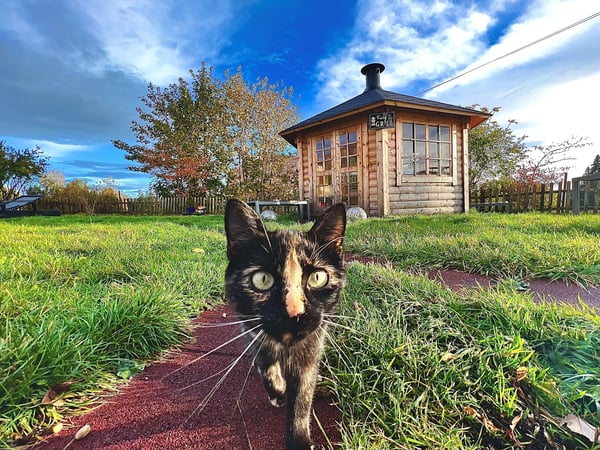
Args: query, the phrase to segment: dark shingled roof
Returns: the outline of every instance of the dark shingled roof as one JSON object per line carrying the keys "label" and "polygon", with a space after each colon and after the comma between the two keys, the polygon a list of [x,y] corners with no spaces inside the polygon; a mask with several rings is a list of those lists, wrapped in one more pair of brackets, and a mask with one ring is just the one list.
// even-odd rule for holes
{"label": "dark shingled roof", "polygon": [[[364,67],[362,73],[367,75],[367,87],[364,92],[336,106],[318,114],[282,131],[280,135],[286,139],[290,144],[295,145],[295,136],[298,131],[332,120],[338,117],[350,115],[354,111],[358,112],[378,105],[389,104],[422,110],[431,110],[471,117],[471,127],[477,126],[491,115],[474,109],[472,109],[430,100],[406,95],[384,90],[379,87],[378,72],[383,70],[383,65],[375,63]],[[370,80],[368,72],[371,67],[378,69],[376,80]]]}

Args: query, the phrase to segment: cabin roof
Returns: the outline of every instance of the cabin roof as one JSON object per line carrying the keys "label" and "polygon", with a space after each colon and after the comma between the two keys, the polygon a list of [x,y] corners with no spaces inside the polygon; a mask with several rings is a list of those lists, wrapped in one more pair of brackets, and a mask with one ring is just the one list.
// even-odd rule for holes
{"label": "cabin roof", "polygon": [[[471,128],[475,127],[491,116],[490,114],[473,109],[416,97],[397,93],[381,89],[377,78],[374,83],[368,78],[367,83],[367,89],[362,93],[340,104],[296,124],[282,131],[280,135],[292,145],[296,145],[295,139],[298,132],[329,122],[380,106],[394,106],[423,111],[430,111],[469,117]],[[383,65],[373,64],[363,67],[363,75],[372,66],[379,71],[383,71]]]}

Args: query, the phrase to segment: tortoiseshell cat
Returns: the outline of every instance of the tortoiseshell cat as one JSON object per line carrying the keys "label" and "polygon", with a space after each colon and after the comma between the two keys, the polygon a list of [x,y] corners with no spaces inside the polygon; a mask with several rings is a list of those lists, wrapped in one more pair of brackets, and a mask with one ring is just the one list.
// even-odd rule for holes
{"label": "tortoiseshell cat", "polygon": [[261,375],[271,403],[275,406],[287,404],[286,427],[286,450],[311,449],[310,416],[313,398],[327,327],[326,318],[337,306],[344,283],[344,272],[342,243],[346,225],[345,209],[343,204],[334,205],[325,212],[306,233],[291,230],[267,231],[255,211],[243,202],[234,199],[227,202],[225,216],[225,224],[229,264],[226,271],[226,292],[229,300],[241,319],[252,319],[242,324],[256,350],[254,363]]}

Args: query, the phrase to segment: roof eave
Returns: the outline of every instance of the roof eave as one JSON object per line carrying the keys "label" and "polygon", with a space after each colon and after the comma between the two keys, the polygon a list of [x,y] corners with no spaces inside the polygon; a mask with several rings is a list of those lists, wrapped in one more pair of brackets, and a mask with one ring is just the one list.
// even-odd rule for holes
{"label": "roof eave", "polygon": [[388,100],[382,100],[350,111],[298,126],[294,126],[279,133],[287,142],[296,148],[296,135],[300,132],[321,125],[364,112],[379,106],[393,106],[403,108],[457,115],[470,118],[469,123],[470,129],[479,125],[489,118],[492,114],[476,111],[474,110],[472,114],[468,112],[444,108],[422,105],[417,106],[411,103]]}

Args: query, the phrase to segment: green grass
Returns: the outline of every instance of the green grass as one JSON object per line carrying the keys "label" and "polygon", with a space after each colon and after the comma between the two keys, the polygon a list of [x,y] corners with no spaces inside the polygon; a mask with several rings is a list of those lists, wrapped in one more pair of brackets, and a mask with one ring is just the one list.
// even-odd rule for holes
{"label": "green grass", "polygon": [[347,249],[359,254],[386,257],[401,268],[450,268],[502,278],[526,279],[535,278],[561,279],[584,284],[591,283],[600,284],[600,215],[583,215],[577,216],[561,215],[521,214],[512,215],[471,213],[459,215],[411,216],[368,220],[354,224],[348,229]]}
{"label": "green grass", "polygon": [[[349,251],[393,259],[396,269],[350,264],[341,313],[348,317],[335,332],[327,354],[326,375],[344,413],[344,448],[503,448],[512,445],[505,432],[512,419],[522,411],[524,415],[514,433],[521,442],[543,438],[545,429],[557,442],[588,449],[558,424],[558,418],[572,411],[597,426],[600,377],[598,316],[583,307],[536,306],[527,295],[513,291],[514,278],[550,277],[585,283],[600,281],[600,216],[579,216],[466,214],[459,215],[373,219],[349,224],[345,246]],[[61,421],[64,414],[81,410],[128,375],[186,339],[191,317],[223,300],[223,274],[226,263],[222,216],[178,217],[66,216],[25,218],[0,221],[0,448],[19,438],[35,434]],[[509,279],[495,290],[457,294],[428,279],[398,271],[403,268],[433,268],[450,267]],[[41,406],[41,401],[51,385],[74,382],[58,403]],[[516,382],[518,372],[527,376]]]}
{"label": "green grass", "polygon": [[[519,443],[530,448],[553,448],[551,442],[560,443],[568,448],[591,448],[589,443],[560,426],[560,419],[573,411],[595,426],[599,426],[598,414],[600,375],[600,321],[595,312],[588,309],[535,304],[530,297],[503,286],[492,292],[478,290],[459,295],[424,277],[412,276],[391,269],[352,263],[348,271],[348,282],[341,311],[345,318],[337,321],[343,326],[334,330],[326,360],[328,384],[335,394],[343,414],[344,448],[384,449],[445,448],[449,449],[508,448]],[[512,420],[522,414],[510,438]]]}
{"label": "green grass", "polygon": [[[135,361],[142,362],[155,358],[164,350],[185,340],[191,317],[222,300],[225,261],[222,219],[208,216],[183,218],[123,217],[96,217],[72,216],[57,218],[41,217],[0,222],[0,442],[6,442],[40,430],[58,420],[63,412],[74,404],[86,404],[90,395],[115,384],[115,375]],[[73,381],[65,406],[39,405],[50,385]]]}

